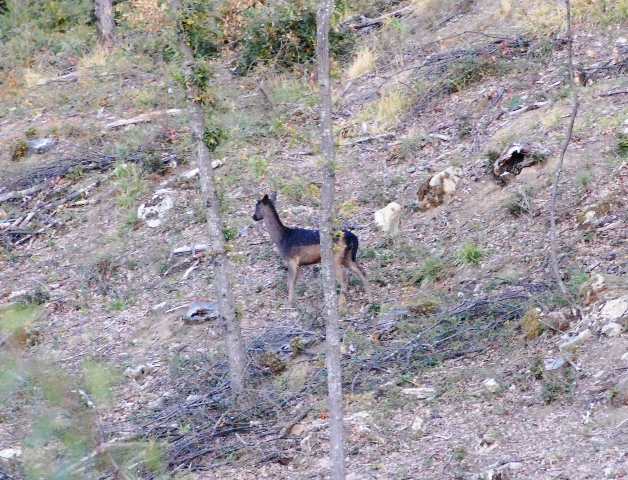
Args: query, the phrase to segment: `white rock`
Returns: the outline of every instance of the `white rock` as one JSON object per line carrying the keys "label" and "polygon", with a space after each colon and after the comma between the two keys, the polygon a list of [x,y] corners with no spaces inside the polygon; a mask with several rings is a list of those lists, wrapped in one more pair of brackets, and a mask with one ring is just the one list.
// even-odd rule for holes
{"label": "white rock", "polygon": [[614,321],[619,319],[625,315],[628,311],[628,295],[612,300],[605,303],[600,312],[600,316],[605,320],[610,321]]}
{"label": "white rock", "polygon": [[18,290],[10,293],[8,297],[4,300],[7,300],[8,301],[13,299],[27,294],[29,292],[26,290]]}
{"label": "white rock", "polygon": [[430,400],[436,397],[436,391],[431,388],[404,388],[401,393],[408,395],[413,395],[419,399]]}
{"label": "white rock", "polygon": [[0,450],[0,459],[6,460],[10,460],[21,456],[22,454],[22,449],[20,448],[10,448],[6,449]]}
{"label": "white rock", "polygon": [[436,174],[425,181],[420,185],[417,194],[420,209],[424,211],[442,204],[447,199],[451,198],[456,192],[458,185],[461,181],[463,176],[463,171],[461,168],[452,166]]}
{"label": "white rock", "polygon": [[140,365],[135,367],[128,367],[125,371],[125,375],[129,378],[134,380],[138,380],[143,377],[153,372],[154,367],[150,365]]}
{"label": "white rock", "polygon": [[591,331],[588,329],[583,330],[578,336],[563,343],[559,345],[559,349],[562,351],[568,350],[572,350],[578,347],[588,340],[591,336]]}
{"label": "white rock", "polygon": [[565,364],[565,359],[562,357],[556,357],[558,358],[550,359],[545,359],[544,362],[544,370],[547,371],[551,371],[556,370],[562,368]]}
{"label": "white rock", "polygon": [[201,395],[195,394],[197,395],[189,395],[186,399],[186,403],[189,404],[197,403],[197,402],[205,400],[207,397],[207,395]]}
{"label": "white rock", "polygon": [[317,463],[319,468],[327,468],[327,470],[330,466],[330,462],[328,457],[322,457],[324,458],[320,458]]}
{"label": "white rock", "polygon": [[590,330],[591,329],[586,329],[579,333],[578,337],[583,343],[588,340],[591,336],[592,334]]}
{"label": "white rock", "polygon": [[168,189],[159,189],[153,196],[151,202],[140,205],[137,214],[139,219],[144,220],[149,227],[154,228],[160,225],[167,211],[171,210],[174,206],[174,201],[171,195],[172,190]]}
{"label": "white rock", "polygon": [[363,423],[371,418],[371,413],[366,411],[360,411],[346,417],[345,417],[344,421],[348,423]]}
{"label": "white rock", "polygon": [[411,426],[411,429],[415,432],[424,432],[425,422],[423,418],[421,417],[416,417]]}
{"label": "white rock", "polygon": [[494,393],[499,390],[500,387],[497,381],[493,378],[490,378],[483,381],[484,388],[485,387],[489,392]]}
{"label": "white rock", "polygon": [[601,333],[610,337],[615,337],[620,335],[623,329],[622,326],[614,322],[610,322],[602,327],[601,332]]}
{"label": "white rock", "polygon": [[624,353],[621,358],[622,361],[628,361],[628,352],[626,353]]}
{"label": "white rock", "polygon": [[395,202],[391,202],[385,207],[375,212],[374,216],[376,228],[384,232],[388,232],[395,233],[398,227],[398,221],[401,215],[402,211],[401,205]]}

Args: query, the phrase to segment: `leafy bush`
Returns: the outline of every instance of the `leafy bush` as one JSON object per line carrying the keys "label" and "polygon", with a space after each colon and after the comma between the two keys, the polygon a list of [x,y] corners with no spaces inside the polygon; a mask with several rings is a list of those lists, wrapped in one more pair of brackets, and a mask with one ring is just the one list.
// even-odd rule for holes
{"label": "leafy bush", "polygon": [[211,57],[220,53],[221,45],[225,40],[221,27],[222,20],[217,3],[213,0],[200,2],[196,0],[185,0],[181,2],[180,13],[180,20],[187,36],[188,40],[193,48],[196,56],[201,57]]}
{"label": "leafy bush", "polygon": [[0,9],[0,64],[0,70],[21,64],[28,67],[32,62],[31,56],[38,51],[55,53],[50,58],[50,62],[59,67],[65,68],[64,62],[72,56],[76,56],[90,47],[95,38],[95,29],[91,26],[87,27],[92,21],[93,0],[67,0],[47,1],[25,0],[5,0],[4,9]]}
{"label": "leafy bush", "polygon": [[[243,47],[240,56],[235,62],[235,69],[239,74],[244,75],[252,68],[258,64],[266,64],[279,69],[287,68],[293,65],[308,62],[315,56],[316,42],[316,3],[308,0],[300,0],[292,1],[281,0],[264,5],[261,9],[247,9],[248,20],[244,26],[244,31],[240,36],[239,41]],[[337,56],[341,56],[350,52],[353,45],[351,35],[349,31],[338,26],[338,21],[334,20],[329,36],[331,53]]]}

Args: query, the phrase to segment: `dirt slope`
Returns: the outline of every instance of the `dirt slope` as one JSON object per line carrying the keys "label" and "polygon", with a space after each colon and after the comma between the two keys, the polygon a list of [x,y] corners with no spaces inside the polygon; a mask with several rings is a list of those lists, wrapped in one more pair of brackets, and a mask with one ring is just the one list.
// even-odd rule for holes
{"label": "dirt slope", "polygon": [[[628,410],[616,386],[628,367],[627,315],[616,317],[622,333],[612,337],[599,333],[607,320],[600,312],[609,300],[626,297],[628,264],[628,167],[619,141],[628,129],[628,94],[603,95],[625,89],[628,52],[625,22],[603,28],[592,22],[577,23],[574,50],[578,69],[587,75],[578,89],[580,108],[559,185],[557,205],[561,269],[568,287],[584,308],[584,318],[573,318],[553,283],[547,257],[549,193],[571,106],[562,36],[545,48],[537,10],[526,4],[525,16],[507,2],[471,3],[452,18],[445,6],[431,17],[421,7],[411,16],[361,34],[360,44],[378,51],[374,66],[352,79],[341,69],[335,84],[337,135],[340,143],[391,132],[393,137],[339,147],[338,224],[352,228],[360,239],[360,258],[372,281],[377,302],[369,307],[359,281],[352,282],[344,321],[347,463],[353,478],[485,478],[586,479],[619,478],[628,475]],[[191,463],[203,466],[187,478],[326,478],[326,437],[322,297],[317,268],[302,269],[296,309],[286,307],[286,272],[266,232],[251,219],[254,203],[264,192],[279,189],[278,211],[287,226],[316,227],[319,170],[315,149],[316,102],[314,82],[304,77],[260,73],[263,94],[254,79],[236,77],[217,63],[215,82],[225,108],[221,119],[230,131],[230,142],[215,154],[225,163],[215,170],[222,194],[238,309],[258,382],[255,392],[271,406],[272,417],[244,416],[237,435],[213,435],[232,409],[217,393],[224,355],[221,327],[215,323],[188,324],[180,320],[191,300],[212,300],[212,271],[203,251],[174,256],[174,248],[208,243],[197,181],[183,175],[193,169],[184,113],[164,112],[184,106],[182,92],[163,63],[117,51],[110,59],[86,58],[77,66],[78,81],[23,88],[0,106],[0,195],[36,185],[45,176],[55,179],[31,196],[0,202],[0,229],[43,204],[64,200],[39,214],[17,234],[0,236],[0,302],[9,307],[17,301],[42,304],[16,344],[3,329],[0,349],[12,349],[22,361],[42,361],[82,378],[89,361],[113,367],[119,380],[99,407],[98,419],[107,440],[163,430],[174,448],[162,458],[172,468],[191,453],[171,438],[210,426],[213,433],[198,441],[209,450]],[[35,406],[25,396],[0,404],[0,450],[21,446],[29,456],[35,450],[25,439],[39,421]],[[490,159],[512,142],[539,142],[547,156],[504,186],[489,173]],[[435,209],[420,211],[416,194],[422,181],[452,165],[462,168],[463,180],[454,197]],[[404,206],[398,234],[388,237],[372,227],[373,212],[393,201]],[[163,188],[174,204],[153,229],[136,215],[139,205],[155,203],[154,194]],[[11,161],[10,146],[27,135],[57,139],[51,150]],[[309,414],[278,444],[264,444],[271,426],[288,424],[306,403]],[[520,324],[529,307],[538,308],[543,322],[536,334],[527,335]],[[593,335],[568,356],[558,346],[588,328]],[[149,122],[111,129],[108,123],[160,110]],[[198,400],[189,395],[203,395],[209,406],[187,423],[182,413]],[[583,214],[595,207],[608,221],[582,227]],[[162,172],[149,172],[156,158],[177,159]],[[561,357],[568,364],[553,372],[543,362]],[[425,400],[403,390],[408,388],[434,389]],[[481,252],[478,263],[465,258],[467,245]],[[607,291],[593,292],[599,274],[606,278]],[[448,77],[459,83],[438,92]],[[296,349],[293,339],[312,341]],[[550,324],[562,314],[567,325]],[[274,370],[273,360],[288,368]]]}

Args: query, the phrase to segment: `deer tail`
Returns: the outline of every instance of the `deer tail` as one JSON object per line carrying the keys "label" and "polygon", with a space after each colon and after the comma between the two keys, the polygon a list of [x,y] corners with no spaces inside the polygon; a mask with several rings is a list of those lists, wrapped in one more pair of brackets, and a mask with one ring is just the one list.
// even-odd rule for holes
{"label": "deer tail", "polygon": [[352,242],[351,249],[352,247],[351,257],[354,262],[356,261],[358,248],[359,246],[359,242],[358,238],[355,234],[351,234],[351,244]]}

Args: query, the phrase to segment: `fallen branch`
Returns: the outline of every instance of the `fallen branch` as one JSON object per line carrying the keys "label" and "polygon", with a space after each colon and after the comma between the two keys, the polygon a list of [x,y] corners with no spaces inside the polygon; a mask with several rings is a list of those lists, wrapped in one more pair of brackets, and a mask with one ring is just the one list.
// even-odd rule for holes
{"label": "fallen branch", "polygon": [[392,133],[388,133],[377,135],[371,136],[353,141],[344,143],[338,145],[338,147],[346,147],[364,143],[369,142],[374,140],[394,138],[396,134]]}
{"label": "fallen branch", "polygon": [[53,210],[58,207],[70,201],[84,193],[100,184],[101,180],[98,180],[86,186],[74,191],[67,195],[56,201],[50,202],[40,207],[44,210]]}
{"label": "fallen branch", "polygon": [[601,94],[599,95],[602,97],[606,97],[621,94],[628,94],[628,90],[620,90],[618,91],[609,92]]}
{"label": "fallen branch", "polygon": [[403,15],[409,14],[415,11],[417,7],[415,5],[411,5],[392,12],[388,13],[374,19],[365,19],[362,23],[352,25],[348,25],[349,28],[354,29],[360,29],[365,28],[371,26],[378,25],[382,23],[386,20],[390,18],[399,17]]}
{"label": "fallen branch", "polygon": [[179,115],[184,111],[181,109],[170,109],[165,111],[158,111],[146,113],[130,119],[122,120],[117,121],[106,125],[106,128],[114,128],[140,123],[144,123],[152,121],[155,117],[160,116],[164,114],[173,115]]}
{"label": "fallen branch", "polygon": [[35,87],[43,86],[49,83],[73,83],[78,81],[78,76],[74,73],[71,73],[55,78],[47,78],[41,79],[36,83]]}
{"label": "fallen branch", "polygon": [[43,189],[49,182],[45,181],[40,184],[23,190],[19,190],[8,192],[0,196],[0,202],[3,202],[17,198],[23,198],[39,191]]}
{"label": "fallen branch", "polygon": [[[210,248],[210,244],[197,244],[197,245],[182,247],[177,248],[172,251],[172,255],[178,255],[188,253],[192,253],[193,255],[197,252],[206,250]],[[173,268],[175,267],[170,267]]]}

